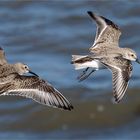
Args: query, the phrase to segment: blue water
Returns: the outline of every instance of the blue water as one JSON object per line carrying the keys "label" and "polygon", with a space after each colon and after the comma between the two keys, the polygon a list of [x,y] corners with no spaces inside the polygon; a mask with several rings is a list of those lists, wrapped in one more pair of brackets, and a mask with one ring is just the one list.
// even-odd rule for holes
{"label": "blue water", "polygon": [[95,23],[91,20],[87,14],[89,10],[113,20],[121,29],[122,33],[120,40],[120,47],[129,47],[135,50],[140,58],[139,38],[140,34],[140,1],[116,1],[114,2],[110,0],[106,1],[89,1],[82,0],[60,1],[13,1],[0,1],[0,44],[5,51],[7,59],[10,63],[21,62],[28,64],[33,71],[52,84],[58,89],[71,101],[75,108],[75,110],[71,112],[64,111],[40,105],[31,100],[18,97],[0,97],[0,139],[19,139],[21,138],[28,139],[32,138],[37,139],[45,139],[47,138],[56,139],[60,138],[67,139],[73,138],[78,139],[109,139],[127,139],[140,138],[139,115],[140,87],[140,77],[139,73],[140,65],[133,63],[133,74],[128,89],[128,93],[124,98],[120,105],[114,105],[112,102],[112,92],[111,73],[107,70],[97,72],[93,77],[93,75],[85,81],[81,83],[78,82],[76,78],[79,72],[74,70],[73,66],[70,63],[72,54],[87,54],[90,47],[93,43],[96,30]]}

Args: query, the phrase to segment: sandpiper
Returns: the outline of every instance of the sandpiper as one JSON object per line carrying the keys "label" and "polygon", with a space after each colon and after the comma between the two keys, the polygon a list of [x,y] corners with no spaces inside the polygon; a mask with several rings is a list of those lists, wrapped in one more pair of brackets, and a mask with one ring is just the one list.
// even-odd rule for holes
{"label": "sandpiper", "polygon": [[[39,77],[38,75],[31,71],[27,65],[22,63],[10,64],[6,61],[4,53],[4,52],[1,47],[0,50],[0,95],[11,95],[22,96],[28,98],[30,98],[41,104],[46,105],[53,107],[61,108],[66,110],[70,110],[74,108],[73,107],[69,101],[56,89],[50,84]],[[30,73],[34,75],[29,76],[25,75],[26,73]]]}
{"label": "sandpiper", "polygon": [[[123,97],[127,89],[130,77],[131,77],[132,70],[132,66],[131,61],[135,61],[139,63],[140,63],[140,61],[138,60],[136,52],[129,48],[120,48],[119,45],[119,38],[121,34],[121,31],[119,27],[110,20],[102,16],[97,15],[93,13],[90,11],[88,11],[89,16],[96,21],[97,28],[96,35],[94,43],[90,49],[89,48],[90,54],[85,56],[79,55],[72,55],[72,62],[71,62],[75,67],[76,70],[81,69],[85,69],[82,74],[78,77],[79,81],[85,80],[90,74],[98,70],[103,69],[109,69],[112,73],[113,93],[116,102],[118,103]],[[90,67],[93,70],[87,74],[86,74]]]}

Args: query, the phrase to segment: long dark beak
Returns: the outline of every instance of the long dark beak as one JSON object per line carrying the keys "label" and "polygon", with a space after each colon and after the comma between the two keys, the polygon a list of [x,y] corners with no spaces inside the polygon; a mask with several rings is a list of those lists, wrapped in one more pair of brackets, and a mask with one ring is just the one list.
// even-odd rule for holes
{"label": "long dark beak", "polygon": [[140,64],[140,60],[138,59],[136,59],[136,62]]}
{"label": "long dark beak", "polygon": [[38,75],[33,72],[29,70],[29,73],[33,74],[34,76],[39,77]]}

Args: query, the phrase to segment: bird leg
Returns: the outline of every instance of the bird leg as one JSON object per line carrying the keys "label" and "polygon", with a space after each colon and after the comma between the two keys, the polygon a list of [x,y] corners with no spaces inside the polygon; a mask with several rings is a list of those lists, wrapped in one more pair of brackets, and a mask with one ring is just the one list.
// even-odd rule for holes
{"label": "bird leg", "polygon": [[91,72],[86,75],[84,74],[83,76],[79,78],[79,82],[80,82],[88,78],[92,73],[96,71],[97,70],[92,70]]}
{"label": "bird leg", "polygon": [[77,78],[78,80],[82,78],[86,73],[88,71],[89,67],[88,67],[83,71],[82,72]]}

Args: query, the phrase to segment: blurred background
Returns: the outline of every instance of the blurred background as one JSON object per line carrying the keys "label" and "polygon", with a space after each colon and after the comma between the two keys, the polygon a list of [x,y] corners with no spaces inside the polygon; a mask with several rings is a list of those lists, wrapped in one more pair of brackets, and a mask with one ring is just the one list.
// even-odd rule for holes
{"label": "blurred background", "polygon": [[13,0],[11,1],[0,1],[0,45],[2,46],[6,53],[7,58],[10,63],[23,62],[29,65],[33,71],[49,82],[61,92],[74,106],[74,110],[70,111],[65,111],[44,106],[41,105],[31,100],[20,97],[0,97],[0,139],[17,139],[22,138],[27,140],[33,138],[38,140],[41,139],[93,139],[136,139],[140,138],[140,74],[140,65],[133,63],[134,68],[132,77],[126,94],[120,104],[114,104],[113,102],[111,74],[108,70],[99,71],[83,82],[79,83],[76,78],[80,72],[74,70],[74,67],[70,63],[72,54],[87,54],[89,47],[93,44],[96,28],[95,23],[91,20],[87,14],[88,9],[92,11],[108,18],[115,22],[120,27],[123,32],[120,41],[120,47],[129,47],[135,50],[140,58],[140,48],[139,44],[140,32],[140,2],[127,0],[114,2],[110,0],[104,1],[73,0],[69,1],[53,1],[49,0],[45,1],[31,1]]}

